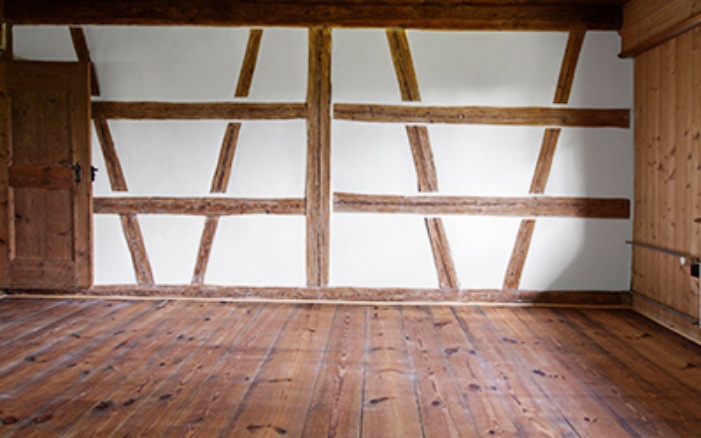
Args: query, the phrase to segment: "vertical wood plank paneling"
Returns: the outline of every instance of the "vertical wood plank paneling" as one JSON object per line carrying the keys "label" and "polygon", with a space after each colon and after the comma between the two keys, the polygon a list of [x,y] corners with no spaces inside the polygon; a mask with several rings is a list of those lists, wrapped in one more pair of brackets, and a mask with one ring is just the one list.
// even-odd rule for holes
{"label": "vertical wood plank paneling", "polygon": [[308,286],[327,286],[329,278],[330,215],[331,211],[330,159],[331,123],[331,53],[332,37],[331,30],[327,28],[311,28],[309,32],[309,49],[307,101],[308,109],[307,133],[308,139],[306,187],[307,247],[307,261],[306,265]]}
{"label": "vertical wood plank paneling", "polygon": [[10,232],[11,228],[10,224],[13,216],[10,210],[9,170],[10,162],[11,138],[11,105],[10,100],[7,94],[6,73],[4,64],[0,66],[0,287],[4,288],[9,287],[10,280],[9,275],[10,271],[11,249],[11,237]]}
{"label": "vertical wood plank paneling", "polygon": [[[680,252],[699,255],[701,236],[698,223],[701,188],[698,181],[701,128],[701,62],[699,55],[701,32],[696,28],[636,57],[635,67],[636,89],[636,163],[634,240]],[[644,249],[634,249],[632,290],[690,318],[699,318],[698,280],[691,278],[689,268],[680,266],[678,258]],[[647,305],[637,304],[637,309],[664,323],[675,324],[675,314],[660,311],[652,312]]]}
{"label": "vertical wood plank paneling", "polygon": [[[586,32],[582,31],[570,31],[568,38],[553,99],[554,104],[564,104],[568,103]],[[528,219],[521,222],[503,284],[503,289],[518,289],[535,228],[535,221]],[[534,194],[543,194],[547,185],[559,138],[561,129],[546,128],[544,134],[541,148],[534,172],[529,193]]]}

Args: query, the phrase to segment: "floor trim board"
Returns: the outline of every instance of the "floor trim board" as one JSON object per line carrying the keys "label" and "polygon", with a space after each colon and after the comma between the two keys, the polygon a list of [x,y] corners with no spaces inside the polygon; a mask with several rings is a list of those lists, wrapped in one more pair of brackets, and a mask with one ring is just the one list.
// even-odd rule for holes
{"label": "floor trim board", "polygon": [[261,287],[236,287],[204,286],[159,286],[121,285],[119,286],[98,286],[86,291],[10,291],[7,297],[57,297],[123,299],[169,299],[174,300],[275,302],[336,303],[349,303],[367,305],[392,304],[410,305],[423,304],[448,305],[505,305],[538,306],[570,306],[630,308],[630,294],[626,291],[561,291],[489,290],[427,289],[329,287],[325,288]]}

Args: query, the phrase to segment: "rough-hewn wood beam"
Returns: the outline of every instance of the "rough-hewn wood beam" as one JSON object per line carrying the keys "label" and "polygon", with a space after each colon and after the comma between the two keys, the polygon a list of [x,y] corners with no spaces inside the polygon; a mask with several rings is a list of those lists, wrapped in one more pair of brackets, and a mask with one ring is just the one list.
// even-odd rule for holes
{"label": "rough-hewn wood beam", "polygon": [[91,93],[92,96],[100,96],[100,91],[99,82],[94,64],[92,62],[87,42],[83,29],[79,27],[71,27],[70,32],[75,52],[77,57],[80,62],[84,62],[89,64],[91,73],[90,77]]}
{"label": "rough-hewn wood beam", "polygon": [[211,285],[188,285],[176,286],[166,285],[146,286],[124,285],[94,286],[88,294],[80,294],[84,296],[167,297],[202,299],[263,300],[322,300],[326,302],[336,300],[360,303],[365,302],[371,303],[390,302],[406,305],[413,305],[419,302],[434,302],[441,305],[448,303],[505,303],[542,305],[555,304],[561,305],[610,306],[624,306],[629,303],[630,295],[626,292],[594,291],[520,291],[493,289],[472,289],[450,290],[439,289],[326,287],[322,288],[217,286]]}
{"label": "rough-hewn wood beam", "polygon": [[400,2],[355,0],[346,0],[330,2],[304,1],[202,0],[195,2],[189,0],[152,0],[139,2],[131,0],[5,0],[5,16],[8,21],[18,24],[111,25],[200,25],[223,26],[268,26],[395,27],[439,29],[492,30],[552,30],[565,31],[573,29],[618,30],[622,22],[622,9],[620,5],[600,4],[581,5],[575,4],[546,4],[542,2],[501,5],[458,2],[449,0],[425,2],[416,0],[408,0]]}
{"label": "rough-hewn wood beam", "polygon": [[330,179],[331,165],[331,60],[332,34],[329,28],[314,28],[309,30],[309,52],[307,98],[308,111],[307,130],[308,143],[307,150],[306,188],[306,215],[307,219],[306,230],[307,241],[306,260],[307,286],[324,286],[328,284],[330,268],[330,253],[331,183]]}
{"label": "rough-hewn wood beam", "polygon": [[286,198],[282,199],[226,198],[211,197],[206,198],[172,197],[94,197],[93,212],[99,214],[155,214],[211,216],[216,215],[271,214],[294,215],[305,215],[305,203],[303,199]]}
{"label": "rough-hewn wood beam", "polygon": [[455,107],[439,106],[360,104],[340,104],[334,104],[334,115],[336,119],[364,122],[374,122],[419,124],[469,124],[580,127],[605,127],[628,128],[630,124],[630,109],[592,109],[549,107],[500,107],[466,106]]}
{"label": "rough-hewn wood beam", "polygon": [[334,197],[334,212],[419,214],[429,216],[452,215],[476,215],[499,216],[534,217],[543,216],[562,217],[628,219],[630,215],[629,199],[608,198],[546,197],[542,196],[520,197],[485,197],[373,195],[342,193],[336,193]]}
{"label": "rough-hewn wood beam", "polygon": [[92,118],[144,120],[273,120],[302,119],[306,117],[307,111],[306,105],[302,103],[235,103],[217,102],[195,103],[143,102],[132,102],[101,101],[92,103]]}

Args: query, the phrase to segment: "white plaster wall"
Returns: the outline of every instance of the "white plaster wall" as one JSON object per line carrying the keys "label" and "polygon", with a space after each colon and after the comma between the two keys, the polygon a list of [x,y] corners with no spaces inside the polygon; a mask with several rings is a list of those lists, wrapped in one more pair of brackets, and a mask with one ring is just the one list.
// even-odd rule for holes
{"label": "white plaster wall", "polygon": [[[98,72],[103,100],[241,101],[232,97],[249,34],[246,28],[87,27],[86,35]],[[567,33],[453,32],[409,31],[409,38],[423,103],[443,105],[546,106],[552,103]],[[219,121],[110,121],[110,126],[132,196],[207,196],[226,123]],[[415,215],[334,214],[332,218],[331,284],[342,286],[397,287],[436,287],[437,280],[423,218]],[[441,194],[477,196],[526,196],[542,140],[543,128],[527,127],[431,125],[429,129]],[[524,289],[622,290],[628,288],[630,256],[624,241],[631,236],[631,221],[564,219],[539,219],[521,282]],[[301,286],[305,284],[305,226],[303,217],[248,216],[222,218],[213,246],[206,283],[226,285]],[[404,128],[399,125],[334,121],[332,127],[332,185],[333,191],[382,194],[417,194],[415,170]],[[546,193],[555,196],[633,197],[632,130],[565,128],[562,132]],[[244,122],[226,197],[303,197],[307,130],[303,121],[282,122]],[[333,33],[333,102],[400,103],[401,99],[384,30],[337,29]],[[468,289],[501,288],[521,218],[447,216],[444,220],[461,286]],[[595,108],[632,108],[632,63],[618,59],[618,36],[612,32],[587,34],[569,106]],[[249,101],[303,102],[306,94],[307,33],[305,29],[265,29]],[[189,284],[204,220],[197,217],[140,216],[140,222],[157,283]],[[96,215],[95,222],[97,284],[130,284],[136,281],[118,216]],[[41,60],[76,60],[66,27],[19,27],[15,29],[15,53],[21,58]],[[95,184],[95,196],[123,196],[110,190],[98,141],[93,135],[94,164],[103,170]]]}

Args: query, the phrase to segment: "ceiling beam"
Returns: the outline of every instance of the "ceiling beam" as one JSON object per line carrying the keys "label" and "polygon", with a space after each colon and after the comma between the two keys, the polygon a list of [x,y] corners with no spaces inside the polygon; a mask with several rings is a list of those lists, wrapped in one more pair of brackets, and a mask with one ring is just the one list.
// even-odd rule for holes
{"label": "ceiling beam", "polygon": [[560,0],[558,4],[533,2],[525,4],[506,2],[499,4],[478,4],[481,2],[457,2],[453,0],[435,0],[431,2],[412,0],[388,2],[363,0],[317,1],[270,0],[266,1],[237,0],[4,0],[4,20],[14,24],[99,25],[191,25],[214,26],[276,26],[385,27],[399,27],[419,29],[508,30],[541,30],[564,31],[575,29],[618,30],[622,22],[622,9],[620,5],[599,3],[577,4]]}

